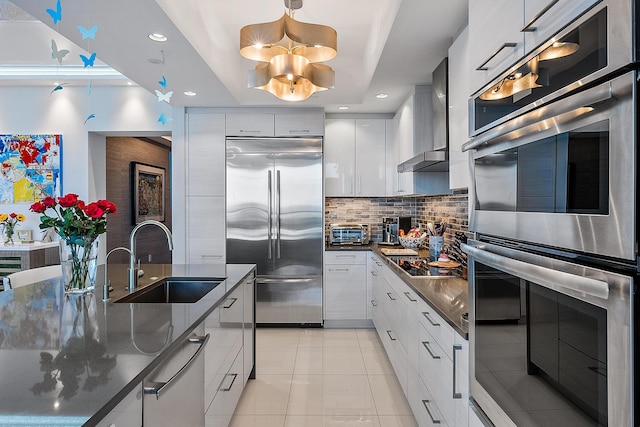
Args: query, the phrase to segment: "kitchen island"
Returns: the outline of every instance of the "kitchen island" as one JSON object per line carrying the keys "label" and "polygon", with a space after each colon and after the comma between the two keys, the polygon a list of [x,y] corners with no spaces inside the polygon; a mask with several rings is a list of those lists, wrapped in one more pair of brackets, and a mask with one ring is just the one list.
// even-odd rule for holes
{"label": "kitchen island", "polygon": [[[65,296],[59,279],[49,280],[0,293],[0,359],[3,386],[0,392],[0,426],[42,425],[69,426],[96,426],[127,396],[141,390],[142,380],[175,353],[188,337],[209,320],[212,313],[244,284],[249,285],[253,296],[255,265],[144,265],[145,273],[138,285],[143,287],[167,277],[199,279],[222,279],[221,283],[195,303],[121,303],[102,300],[103,266],[99,268],[95,292],[82,298]],[[125,282],[114,282],[113,278],[123,276],[127,266],[109,265],[109,275],[114,289],[110,296],[114,300],[126,295]],[[251,315],[251,325],[239,324],[253,335],[255,322]],[[253,341],[248,348],[253,352]]]}

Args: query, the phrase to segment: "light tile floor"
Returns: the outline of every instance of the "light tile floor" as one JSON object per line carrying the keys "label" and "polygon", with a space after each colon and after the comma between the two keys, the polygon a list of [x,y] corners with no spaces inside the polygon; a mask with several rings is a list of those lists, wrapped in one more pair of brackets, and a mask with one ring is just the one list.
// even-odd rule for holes
{"label": "light tile floor", "polygon": [[274,329],[258,328],[256,334],[256,379],[249,381],[240,400],[231,423],[231,427],[418,427],[380,341],[374,329]]}

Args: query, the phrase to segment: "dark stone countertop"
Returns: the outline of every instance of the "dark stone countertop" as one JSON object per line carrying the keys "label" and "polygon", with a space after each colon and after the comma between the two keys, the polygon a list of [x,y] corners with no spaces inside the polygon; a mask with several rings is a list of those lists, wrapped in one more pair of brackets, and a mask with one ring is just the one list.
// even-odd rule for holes
{"label": "dark stone countertop", "polygon": [[[173,352],[193,330],[233,289],[252,273],[254,265],[158,265],[148,264],[143,266],[145,274],[138,284],[142,287],[165,277],[212,278],[227,278],[198,302],[191,304],[138,304],[102,302],[103,265],[99,267],[95,293],[82,298],[65,296],[59,278],[11,290],[0,292],[0,364],[2,368],[2,387],[0,391],[0,426],[28,425],[85,426],[95,425],[105,415],[150,372]],[[125,296],[126,265],[109,265],[109,275],[114,288],[113,297]],[[81,319],[74,329],[73,318]],[[62,353],[67,357],[54,359]]]}

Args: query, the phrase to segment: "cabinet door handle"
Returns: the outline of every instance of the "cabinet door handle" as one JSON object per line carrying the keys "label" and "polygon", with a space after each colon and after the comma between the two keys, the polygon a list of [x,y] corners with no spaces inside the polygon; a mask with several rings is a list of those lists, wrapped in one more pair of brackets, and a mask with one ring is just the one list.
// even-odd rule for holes
{"label": "cabinet door handle", "polygon": [[227,306],[223,306],[224,309],[227,309],[231,307],[238,299],[239,298],[233,297],[228,299],[232,301]]}
{"label": "cabinet door handle", "polygon": [[423,316],[430,322],[432,326],[440,326],[440,324],[439,323],[435,321],[430,317],[428,312],[422,312]]}
{"label": "cabinet door handle", "polygon": [[395,342],[396,338],[394,338],[391,334],[392,331],[390,330],[388,330],[386,331],[389,337],[393,342],[394,340]]}
{"label": "cabinet door handle", "polygon": [[203,337],[197,337],[188,339],[189,343],[197,344],[201,345],[181,369],[173,375],[167,382],[150,382],[148,386],[145,386],[143,390],[144,394],[155,394],[158,401],[160,397],[160,392],[171,385],[172,382],[180,377],[198,357],[206,346],[211,334],[207,334]]}
{"label": "cabinet door handle", "polygon": [[559,2],[559,0],[552,0],[521,29],[520,32],[533,32],[537,30],[537,27],[533,27],[533,24],[537,21],[550,10],[553,6]]}
{"label": "cabinet door handle", "polygon": [[376,263],[375,261],[376,265],[378,265],[380,268],[383,264],[376,261]]}
{"label": "cabinet door handle", "polygon": [[457,364],[456,352],[462,350],[462,345],[458,344],[454,344],[453,347],[453,399],[460,399],[462,398],[462,394],[456,391],[456,362]]}
{"label": "cabinet door handle", "polygon": [[435,359],[440,359],[440,356],[434,353],[430,347],[429,346],[430,343],[426,341],[422,342],[422,343],[425,348],[434,360]]}
{"label": "cabinet door handle", "polygon": [[335,258],[355,258],[355,255],[351,254],[347,255],[335,255]]}
{"label": "cabinet door handle", "polygon": [[517,43],[511,42],[505,42],[502,46],[497,49],[494,53],[492,53],[490,57],[484,61],[481,65],[476,68],[477,71],[487,71],[488,69],[486,66],[487,62],[488,63],[500,53],[503,49],[508,48],[515,48],[517,45]]}
{"label": "cabinet door handle", "polygon": [[378,273],[376,271],[372,271],[370,272],[372,276],[378,276]]}
{"label": "cabinet door handle", "polygon": [[[225,376],[225,377],[217,390],[225,392],[226,391],[230,391],[238,375],[237,373],[227,373]],[[223,389],[222,383],[224,383],[224,380],[228,378],[228,377],[232,377],[231,383],[230,383],[228,387],[224,388]]]}
{"label": "cabinet door handle", "polygon": [[310,130],[308,129],[297,129],[299,130],[294,129],[290,129],[289,132],[290,133],[310,133]]}
{"label": "cabinet door handle", "polygon": [[239,132],[242,133],[259,133],[262,131],[258,130],[250,130],[240,129]]}
{"label": "cabinet door handle", "polygon": [[373,307],[377,307],[377,304],[375,300],[371,300],[371,303]]}
{"label": "cabinet door handle", "polygon": [[393,298],[392,294],[388,292],[385,294],[387,294],[390,300],[395,301],[396,301],[396,298]]}
{"label": "cabinet door handle", "polygon": [[441,422],[440,420],[433,417],[432,413],[429,409],[428,404],[432,402],[428,400],[422,400],[422,402],[433,424],[440,424]]}
{"label": "cabinet door handle", "polygon": [[412,298],[411,294],[408,292],[404,292],[404,294],[409,300],[409,301],[413,302],[417,302],[417,300]]}
{"label": "cabinet door handle", "polygon": [[349,270],[349,268],[329,268],[328,270],[331,272],[348,272]]}

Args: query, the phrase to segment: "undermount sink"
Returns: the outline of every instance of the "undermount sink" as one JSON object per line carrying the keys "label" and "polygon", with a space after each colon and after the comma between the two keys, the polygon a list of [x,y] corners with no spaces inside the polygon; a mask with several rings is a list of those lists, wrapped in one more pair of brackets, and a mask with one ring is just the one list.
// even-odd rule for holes
{"label": "undermount sink", "polygon": [[168,277],[134,292],[113,302],[119,303],[195,303],[220,284],[225,279],[206,279],[184,278]]}

